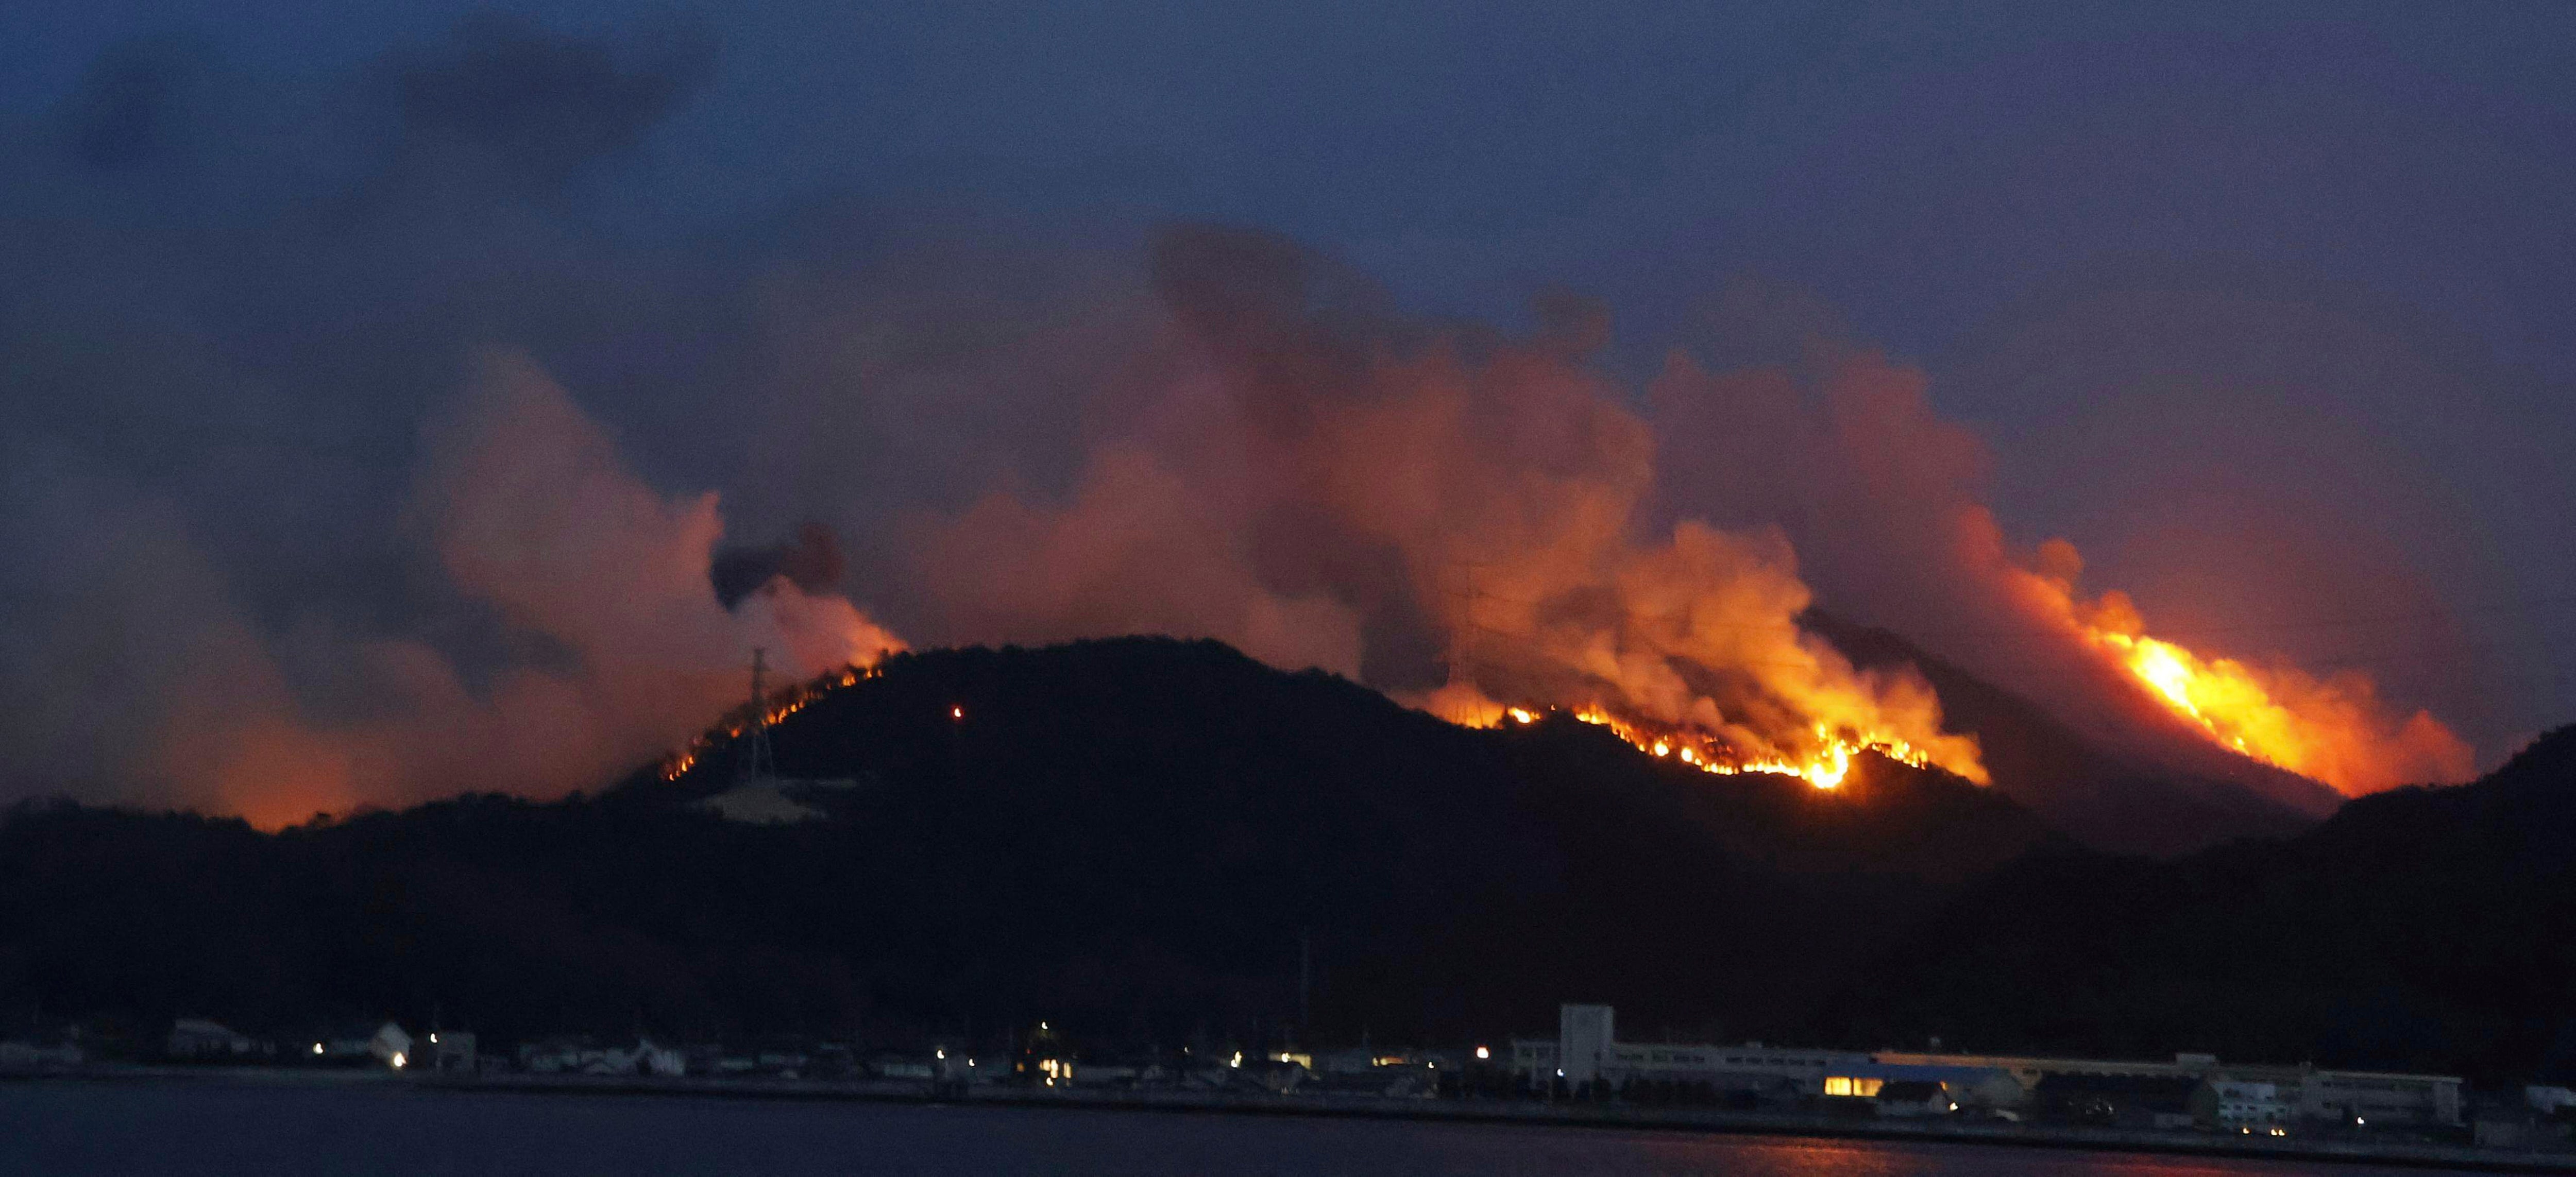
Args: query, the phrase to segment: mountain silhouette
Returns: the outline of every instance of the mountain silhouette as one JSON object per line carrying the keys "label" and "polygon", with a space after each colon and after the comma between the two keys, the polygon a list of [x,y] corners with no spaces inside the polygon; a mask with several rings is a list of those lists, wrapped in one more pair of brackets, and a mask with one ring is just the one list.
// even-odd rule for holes
{"label": "mountain silhouette", "polygon": [[2405,788],[2355,799],[2318,827],[2288,838],[2242,840],[2168,862],[2049,848],[1984,879],[1873,969],[1879,983],[1841,997],[1823,1023],[1849,1040],[1913,1042],[1930,1035],[1969,1049],[2079,1051],[2131,1055],[2198,1049],[2247,1060],[2437,1070],[2485,1079],[2576,1078],[2576,839],[2576,726],[2545,735],[2486,778],[2462,786]]}
{"label": "mountain silhouette", "polygon": [[2031,849],[2072,846],[2004,794],[1867,755],[1834,793],[1777,775],[1715,776],[1641,754],[1600,729],[1561,718],[1507,731],[1458,728],[1322,672],[1281,673],[1215,643],[1134,637],[1039,649],[964,649],[901,655],[856,684],[828,690],[773,727],[775,763],[817,818],[779,825],[726,821],[698,804],[733,787],[730,750],[719,743],[675,781],[649,770],[599,795],[543,804],[486,795],[263,834],[233,820],[44,804],[19,807],[0,827],[0,1013],[104,1019],[146,1040],[172,1016],[208,1016],[273,1035],[346,1016],[441,1017],[499,1040],[562,1031],[707,1036],[786,1033],[883,1041],[1048,1020],[1101,1041],[1457,1040],[1548,1027],[1560,1000],[1613,1001],[1631,1026],[1778,1039],[1809,1025],[1827,998],[1979,879]]}

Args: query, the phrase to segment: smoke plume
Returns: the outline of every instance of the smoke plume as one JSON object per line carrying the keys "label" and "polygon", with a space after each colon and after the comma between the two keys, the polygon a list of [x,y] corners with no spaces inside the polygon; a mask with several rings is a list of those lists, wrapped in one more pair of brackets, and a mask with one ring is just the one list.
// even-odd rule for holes
{"label": "smoke plume", "polygon": [[[1609,375],[1607,308],[1549,292],[1528,332],[1407,315],[1367,277],[1270,233],[1220,227],[1039,227],[827,197],[758,223],[663,237],[619,228],[598,200],[711,69],[703,45],[595,41],[480,21],[439,42],[400,47],[351,79],[255,85],[166,46],[120,49],[57,111],[1,129],[0,208],[26,230],[0,245],[0,459],[0,736],[13,751],[0,797],[50,793],[201,806],[266,822],[492,788],[542,797],[599,785],[676,747],[738,699],[752,647],[805,675],[916,643],[1033,642],[1139,630],[1220,638],[1280,667],[1324,667],[1468,723],[1549,707],[1596,716],[1708,765],[1815,769],[1866,744],[1982,778],[1980,753],[1911,669],[1857,666],[1802,622],[1812,609],[1895,628],[2151,762],[2246,779],[2313,808],[2332,796],[2247,757],[2351,791],[2467,773],[2469,749],[2431,716],[2383,701],[2365,679],[2303,673],[2254,648],[2194,652],[2081,576],[2071,545],[2017,540],[1986,505],[1986,443],[1934,411],[1922,373],[1825,336],[1790,363],[1725,364],[1685,349],[1637,384]],[[726,548],[718,491],[745,539]]]}

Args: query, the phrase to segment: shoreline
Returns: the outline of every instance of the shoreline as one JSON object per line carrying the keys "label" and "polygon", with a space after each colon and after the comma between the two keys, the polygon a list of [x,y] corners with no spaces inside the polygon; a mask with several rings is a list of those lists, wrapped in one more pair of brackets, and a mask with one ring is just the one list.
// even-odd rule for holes
{"label": "shoreline", "polygon": [[2292,1137],[2273,1139],[2073,1126],[1836,1118],[1805,1114],[1474,1099],[1407,1098],[1363,1095],[1281,1095],[1208,1091],[978,1087],[932,1092],[919,1081],[672,1078],[518,1075],[464,1077],[294,1068],[134,1067],[0,1074],[0,1083],[200,1083],[337,1087],[390,1087],[428,1092],[529,1094],[599,1097],[650,1096],[816,1102],[840,1102],[1355,1119],[2017,1147],[2099,1152],[2378,1165],[2491,1172],[2576,1174],[2576,1152],[2537,1152],[2402,1142],[2377,1143]]}

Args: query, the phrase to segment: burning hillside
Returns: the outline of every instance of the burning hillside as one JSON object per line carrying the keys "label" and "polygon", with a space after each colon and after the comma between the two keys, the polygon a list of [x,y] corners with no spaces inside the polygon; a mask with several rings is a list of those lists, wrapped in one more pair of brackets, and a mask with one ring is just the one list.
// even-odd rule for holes
{"label": "burning hillside", "polygon": [[1982,443],[1928,412],[1919,376],[1860,355],[1821,368],[1822,404],[1790,375],[1709,376],[1680,361],[1651,389],[1651,417],[1585,361],[1604,324],[1573,307],[1523,341],[1413,324],[1380,312],[1359,280],[1291,246],[1253,234],[1188,229],[1161,243],[1155,280],[1172,331],[1136,382],[1105,398],[1085,469],[1062,494],[993,493],[929,531],[915,561],[941,598],[940,628],[959,637],[1055,640],[1129,629],[1218,636],[1280,666],[1321,665],[1368,681],[1462,724],[1494,725],[1517,709],[1594,717],[1640,747],[1718,771],[1786,771],[1829,786],[1862,747],[1987,781],[1974,736],[1946,729],[1936,694],[1905,667],[1859,670],[1798,620],[1813,602],[1798,544],[1824,545],[1844,581],[1855,561],[1904,591],[1858,601],[1903,617],[1909,598],[1936,599],[1997,674],[2152,749],[2172,722],[2140,723],[2140,709],[2168,708],[2211,753],[2252,757],[2351,792],[2468,772],[2467,748],[2428,715],[2393,721],[2358,675],[2325,680],[2198,653],[2145,633],[2119,593],[2084,602],[2075,595],[2073,548],[2058,540],[2018,557],[1973,492]]}
{"label": "burning hillside", "polygon": [[2259,667],[2233,658],[2205,655],[2146,633],[2143,619],[2125,595],[2113,590],[2088,603],[2075,594],[2072,570],[2079,567],[2070,545],[2058,540],[2049,554],[2064,575],[2028,574],[2027,589],[2032,606],[2131,677],[2158,702],[2226,748],[2354,795],[2412,782],[2448,783],[2466,779],[2474,769],[2470,748],[2440,722],[2421,709],[2400,721],[2380,703],[2371,678],[2354,671],[2322,679],[2290,666]]}
{"label": "burning hillside", "polygon": [[[180,604],[146,600],[112,558],[80,590],[114,633],[170,632],[146,715],[156,734],[121,769],[167,796],[281,825],[323,809],[410,802],[471,788],[550,796],[599,783],[728,719],[751,648],[765,647],[793,679],[858,675],[908,635],[935,645],[1042,643],[1131,632],[1217,638],[1282,669],[1322,667],[1461,724],[1489,726],[1556,710],[1603,726],[1647,752],[1716,773],[1783,772],[1830,790],[1864,749],[1985,784],[1994,779],[1977,735],[1946,721],[1942,699],[1912,665],[1858,665],[1802,621],[1825,588],[1836,609],[1906,632],[2151,764],[2260,761],[2350,792],[2467,774],[2469,749],[2426,713],[2399,720],[2359,675],[2326,676],[2192,649],[2149,632],[2122,594],[2082,595],[2070,545],[2017,549],[1975,495],[1982,443],[1929,411],[1920,374],[1859,353],[1804,372],[1706,373],[1678,354],[1640,398],[1593,363],[1607,320],[1580,305],[1552,305],[1526,337],[1400,317],[1357,275],[1263,234],[1199,228],[1170,231],[1152,250],[1149,290],[1104,316],[1013,344],[1048,352],[1041,386],[1078,407],[1075,425],[1012,442],[1022,391],[955,376],[941,395],[983,397],[1002,471],[942,504],[899,508],[807,490],[814,525],[783,546],[718,549],[726,528],[713,493],[666,496],[630,468],[618,438],[527,357],[486,353],[456,404],[432,419],[397,534],[424,536],[439,610],[411,632],[356,639],[320,623],[273,638],[211,576]],[[905,407],[879,378],[854,376],[834,396]],[[106,529],[125,548],[163,534],[148,518]],[[1009,355],[985,359],[1005,377],[1039,362]]]}

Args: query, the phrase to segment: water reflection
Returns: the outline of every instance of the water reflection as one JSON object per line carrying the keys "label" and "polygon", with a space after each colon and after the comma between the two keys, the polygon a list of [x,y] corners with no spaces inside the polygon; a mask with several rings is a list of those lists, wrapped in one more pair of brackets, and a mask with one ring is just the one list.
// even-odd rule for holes
{"label": "water reflection", "polygon": [[860,1173],[931,1177],[1010,1173],[1161,1177],[1221,1173],[1315,1177],[1433,1174],[1550,1177],[1611,1173],[1687,1177],[2041,1177],[2279,1177],[2299,1173],[2395,1177],[2392,1169],[2043,1150],[1369,1120],[696,1098],[447,1092],[380,1083],[322,1086],[228,1082],[0,1084],[0,1173],[47,1173],[67,1177],[288,1174],[486,1175],[515,1173],[795,1177]]}

